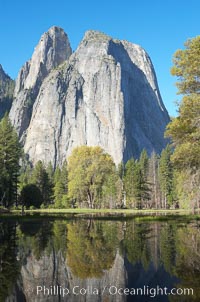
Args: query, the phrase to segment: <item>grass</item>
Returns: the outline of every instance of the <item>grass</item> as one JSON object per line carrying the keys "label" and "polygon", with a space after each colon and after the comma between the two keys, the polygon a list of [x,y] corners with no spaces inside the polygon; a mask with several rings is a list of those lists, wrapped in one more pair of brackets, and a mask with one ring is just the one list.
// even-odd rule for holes
{"label": "grass", "polygon": [[97,209],[79,208],[73,209],[69,209],[45,209],[29,210],[25,210],[24,216],[21,214],[21,210],[12,210],[6,213],[0,213],[0,218],[4,218],[9,219],[16,218],[21,220],[32,219],[65,219],[69,220],[77,218],[86,219],[111,220],[126,220],[133,219],[138,222],[168,221],[170,220],[182,222],[189,222],[193,220],[200,221],[200,208],[194,213],[190,210],[176,209],[178,210],[165,210],[145,209],[141,210],[133,209]]}
{"label": "grass", "polygon": [[[196,210],[194,214],[192,210],[179,209],[175,210],[165,209],[161,210],[151,209],[144,209],[140,210],[136,209],[94,209],[82,208],[58,209],[48,208],[46,209],[25,210],[25,214],[32,214],[36,213],[41,214],[81,214],[85,215],[86,214],[92,214],[96,215],[107,214],[110,216],[121,215],[152,215],[158,216],[169,215],[191,215],[195,214],[200,216],[200,210]],[[11,209],[10,214],[18,215],[17,214],[21,215],[21,210],[12,210]]]}
{"label": "grass", "polygon": [[[26,210],[26,212],[35,212],[58,213],[110,213],[108,212],[115,213],[161,213],[187,213],[192,213],[192,210],[188,209],[158,209],[160,210],[154,209],[103,209],[105,208],[100,209],[80,208],[59,209],[50,208],[46,208],[42,209],[38,209],[30,210]],[[199,209],[195,211],[200,211],[200,209]],[[15,211],[20,211],[18,210],[12,210]]]}

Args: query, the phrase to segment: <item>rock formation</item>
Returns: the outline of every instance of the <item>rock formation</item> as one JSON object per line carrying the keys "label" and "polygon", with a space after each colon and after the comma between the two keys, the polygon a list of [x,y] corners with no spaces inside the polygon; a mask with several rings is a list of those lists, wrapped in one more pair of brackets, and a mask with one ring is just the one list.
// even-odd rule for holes
{"label": "rock formation", "polygon": [[[104,275],[100,278],[90,278],[82,279],[77,277],[72,274],[70,268],[67,264],[65,259],[60,251],[56,254],[52,253],[49,255],[44,254],[38,261],[33,254],[28,255],[25,262],[22,266],[20,277],[15,286],[11,295],[7,298],[5,302],[25,301],[28,302],[62,301],[75,302],[85,302],[83,301],[92,302],[100,301],[117,302],[121,302],[126,301],[126,297],[118,295],[110,295],[107,288],[114,285],[118,288],[126,288],[126,272],[124,264],[124,258],[117,252],[114,262],[111,269],[105,270]],[[63,290],[65,288],[69,290],[69,294],[64,297],[62,296]],[[82,289],[86,289],[87,292],[83,295],[78,293]],[[41,292],[37,291],[37,286],[41,286],[42,288]],[[92,294],[92,290],[96,289],[97,294]],[[46,290],[43,289],[45,285]],[[50,293],[48,296],[48,289]]]}
{"label": "rock formation", "polygon": [[0,119],[1,119],[7,110],[8,113],[11,107],[13,95],[14,86],[14,82],[4,71],[1,65],[0,66]]}
{"label": "rock formation", "polygon": [[71,54],[71,48],[67,36],[61,28],[53,26],[55,27],[50,28],[48,32],[44,33],[35,49],[32,57],[30,61],[26,62],[19,72],[16,82],[14,94],[14,101],[10,113],[10,118],[18,133],[20,137],[24,134],[29,124],[32,113],[32,108],[34,103],[36,99],[42,83],[45,78],[50,72],[51,70],[55,68],[64,61],[68,59]]}
{"label": "rock formation", "polygon": [[170,120],[161,98],[153,66],[147,53],[139,46],[128,42],[113,39],[104,34],[94,31],[88,31],[75,52],[72,54],[67,37],[62,30],[54,27],[44,34],[34,52],[32,59],[26,63],[20,72],[16,83],[15,98],[10,114],[11,119],[24,143],[24,148],[33,163],[42,159],[45,163],[52,162],[54,166],[62,164],[65,159],[71,152],[74,147],[85,144],[90,146],[99,145],[112,156],[116,164],[127,160],[133,156],[137,158],[144,147],[150,154],[153,150],[160,152],[166,143],[163,135],[166,125]]}

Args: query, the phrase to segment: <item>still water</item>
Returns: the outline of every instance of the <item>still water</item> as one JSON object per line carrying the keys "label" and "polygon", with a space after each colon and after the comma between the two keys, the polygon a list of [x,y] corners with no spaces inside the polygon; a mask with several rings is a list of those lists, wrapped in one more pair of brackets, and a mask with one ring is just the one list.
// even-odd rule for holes
{"label": "still water", "polygon": [[47,301],[93,302],[100,301],[108,302],[135,301],[157,301],[161,302],[170,301],[186,302],[200,301],[200,222],[198,221],[176,218],[163,221],[151,221],[135,218],[109,220],[105,219],[79,218],[25,218],[21,219],[0,219],[0,302]]}

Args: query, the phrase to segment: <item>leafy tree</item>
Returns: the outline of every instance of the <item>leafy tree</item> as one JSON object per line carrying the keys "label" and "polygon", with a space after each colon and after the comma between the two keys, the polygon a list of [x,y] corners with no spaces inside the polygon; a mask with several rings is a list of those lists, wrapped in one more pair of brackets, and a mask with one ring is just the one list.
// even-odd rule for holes
{"label": "leafy tree", "polygon": [[200,36],[188,40],[185,44],[185,50],[178,50],[174,55],[174,60],[173,58],[174,65],[171,70],[172,74],[178,77],[178,81],[176,84],[178,89],[178,93],[183,95],[182,101],[179,107],[179,117],[172,119],[172,122],[168,125],[166,135],[172,138],[173,143],[175,147],[175,151],[172,157],[178,168],[187,168],[196,169],[200,167],[200,160],[199,158],[200,146],[199,142],[200,138],[200,124],[199,120],[200,112],[200,71],[198,67],[200,63]]}
{"label": "leafy tree", "polygon": [[[167,128],[166,135],[171,137],[175,150],[172,156],[172,160],[182,177],[178,177],[179,181],[178,190],[187,200],[192,200],[192,204],[198,204],[200,192],[199,191],[200,169],[200,123],[200,72],[199,68],[200,62],[200,35],[185,42],[185,49],[177,51],[174,55],[174,60],[173,58],[174,65],[171,70],[172,74],[178,77],[178,81],[176,84],[178,88],[178,93],[183,95],[182,101],[180,102],[179,109],[179,116],[173,119]],[[179,187],[182,186],[183,190]],[[188,177],[184,177],[186,174]]]}
{"label": "leafy tree", "polygon": [[199,158],[200,150],[200,143],[199,145],[200,137],[200,123],[199,119],[200,113],[200,95],[192,94],[193,95],[184,96],[181,104],[179,108],[179,116],[176,118],[174,118],[167,128],[166,135],[171,136],[175,149],[172,159],[178,169],[190,169],[193,173],[200,168],[200,156]]}
{"label": "leafy tree", "polygon": [[177,50],[175,54],[174,55],[173,61],[174,65],[171,70],[172,75],[174,75],[178,77],[178,81],[176,84],[178,89],[179,94],[183,94],[187,95],[195,93],[200,93],[200,72],[199,68],[200,58],[200,36],[198,36],[192,39],[188,39],[184,45],[185,45],[185,49],[183,50]]}
{"label": "leafy tree", "polygon": [[78,202],[87,201],[89,207],[94,208],[99,196],[101,196],[102,190],[103,185],[105,184],[108,177],[115,170],[115,166],[111,157],[111,156],[105,153],[102,148],[98,147],[81,146],[74,149],[71,155],[68,159],[68,177],[69,181],[68,186],[69,197],[72,199],[76,199]]}
{"label": "leafy tree", "polygon": [[26,206],[28,208],[31,206],[33,206],[37,208],[41,208],[40,207],[43,201],[43,197],[39,188],[34,184],[28,184],[23,187],[23,188],[20,195],[20,201],[22,205],[22,206]]}
{"label": "leafy tree", "polygon": [[3,118],[0,123],[0,202],[6,207],[10,207],[15,202],[17,202],[17,188],[19,172],[20,168],[19,164],[19,160],[21,155],[21,148],[18,139],[17,134],[12,126],[7,114]]}

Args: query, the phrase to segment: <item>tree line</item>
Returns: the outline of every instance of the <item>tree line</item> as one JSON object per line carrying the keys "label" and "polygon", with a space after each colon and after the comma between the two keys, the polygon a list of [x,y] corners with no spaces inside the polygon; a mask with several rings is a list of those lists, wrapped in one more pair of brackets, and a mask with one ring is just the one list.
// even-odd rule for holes
{"label": "tree line", "polygon": [[40,161],[33,167],[26,161],[16,133],[6,114],[0,123],[0,204],[6,208],[20,204],[27,207],[53,207],[60,208],[77,207],[100,208],[152,208],[161,209],[182,207],[199,208],[200,204],[200,191],[199,186],[200,176],[200,70],[200,36],[186,42],[184,50],[178,50],[174,56],[174,65],[172,69],[172,74],[178,77],[178,93],[184,96],[178,106],[178,117],[172,119],[167,127],[166,134],[171,140],[171,144],[166,146],[159,156],[153,152],[149,157],[144,149],[139,158],[132,158],[125,164],[121,163],[117,168],[110,155],[106,153],[99,147],[80,146],[74,149],[71,155],[62,167],[57,167],[55,171],[50,163],[47,167]]}
{"label": "tree line", "polygon": [[2,120],[0,124],[0,163],[1,167],[0,176],[0,197],[1,205],[7,208],[20,205],[27,208],[53,207],[58,208],[83,207],[90,208],[167,208],[175,205],[175,198],[173,176],[173,169],[170,158],[172,153],[169,145],[165,148],[159,156],[154,153],[149,158],[147,152],[143,150],[139,159],[132,158],[125,164],[121,163],[117,168],[114,163],[112,157],[108,154],[100,147],[81,146],[74,149],[68,160],[63,163],[62,167],[58,167],[54,170],[50,162],[46,167],[43,162],[39,161],[32,167],[26,159],[18,140],[17,135],[9,120],[7,114]]}

